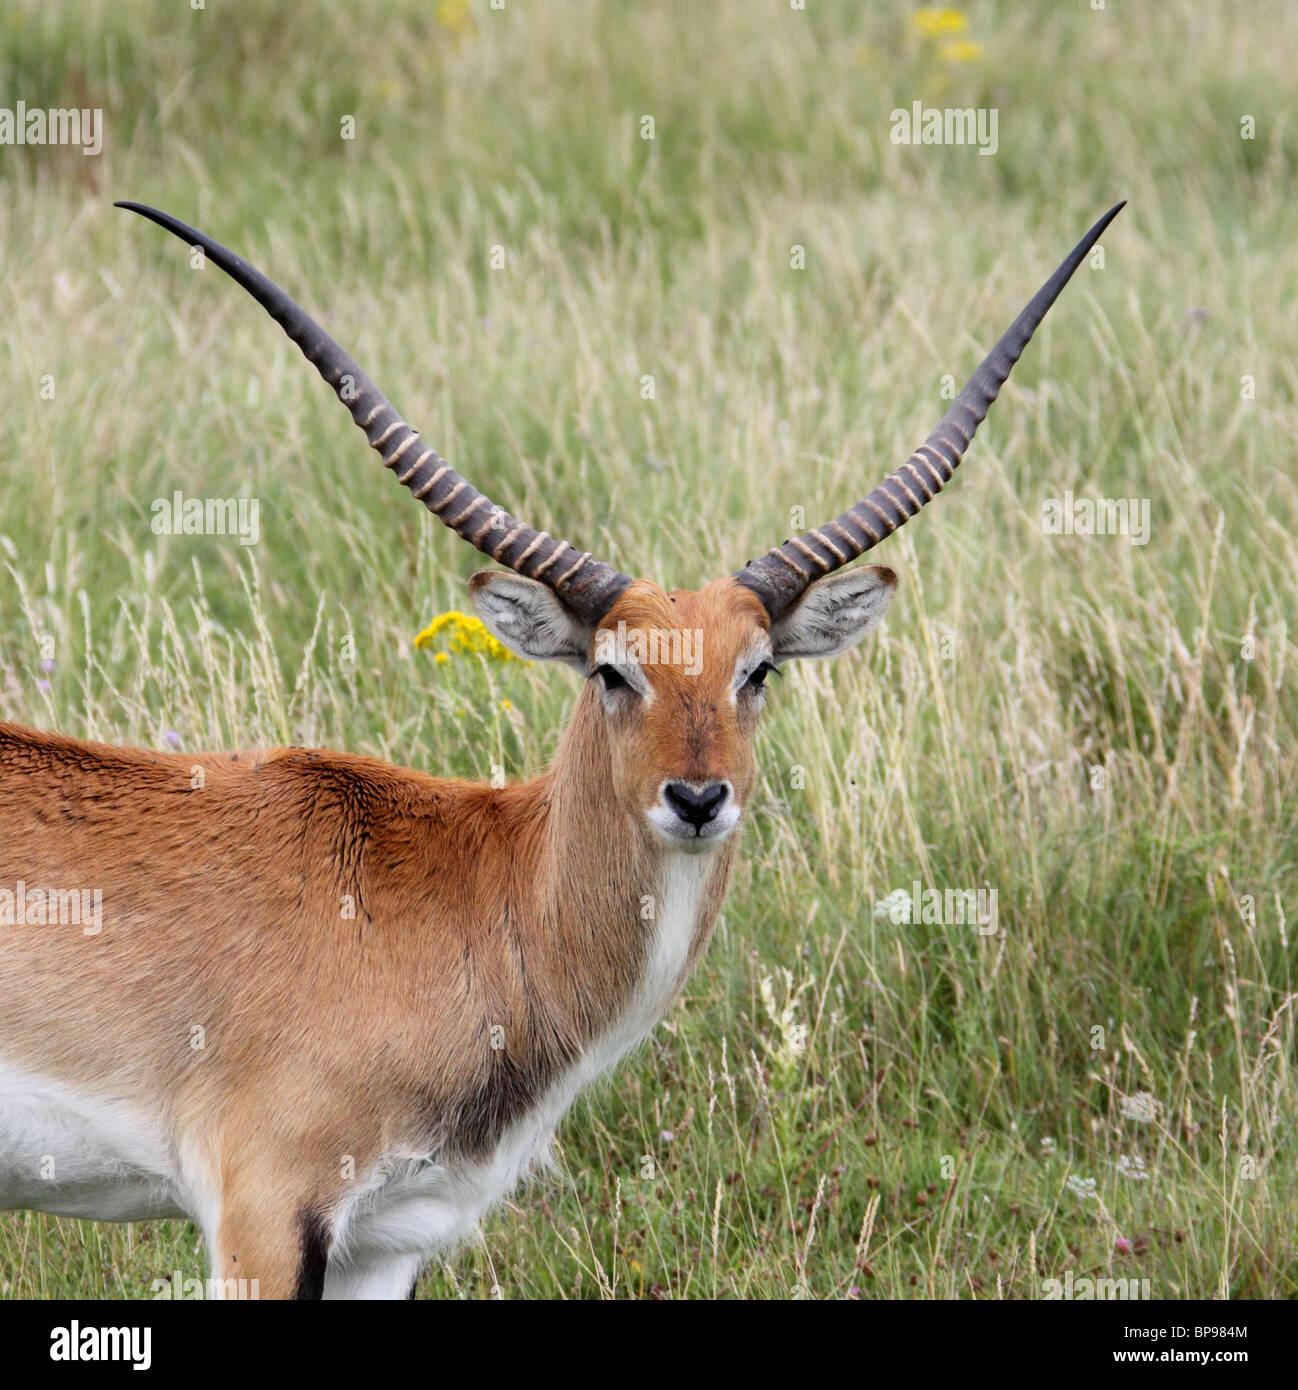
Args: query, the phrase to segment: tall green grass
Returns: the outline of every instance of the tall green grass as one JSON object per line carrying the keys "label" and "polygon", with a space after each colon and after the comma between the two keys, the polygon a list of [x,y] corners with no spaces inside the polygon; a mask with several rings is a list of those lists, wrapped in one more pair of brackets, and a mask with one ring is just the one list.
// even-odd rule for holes
{"label": "tall green grass", "polygon": [[[463,579],[482,563],[394,486],[293,346],[216,270],[193,271],[180,244],[109,204],[130,196],[183,215],[251,258],[325,321],[439,449],[517,513],[667,585],[694,586],[844,507],[905,456],[944,410],[943,377],[962,378],[1094,217],[1123,195],[1132,201],[1037,337],[948,494],[878,553],[903,579],[882,634],[837,663],[792,669],[769,701],[743,863],[709,956],[654,1040],[562,1126],[559,1168],[490,1217],[478,1242],[428,1272],[422,1293],[465,1297],[1040,1297],[1043,1278],[1101,1273],[1150,1280],[1153,1296],[1285,1297],[1298,1293],[1294,1022],[1296,483],[1298,288],[1291,192],[1298,167],[1292,7],[973,5],[964,13],[982,57],[958,63],[914,31],[909,7],[716,3],[471,5],[468,22],[416,0],[194,11],[170,3],[16,0],[0,18],[0,90],[10,104],[103,106],[105,154],[0,147],[0,551],[0,718],[151,747],[323,743],[469,777],[544,766],[574,687],[562,671],[431,660],[411,639],[433,613],[465,606]],[[0,1294],[147,1297],[156,1278],[199,1272],[197,1238],[182,1223],[116,1228],[22,1214],[0,1215]],[[261,543],[151,534],[149,504],[173,493],[260,499]],[[912,103],[999,109],[998,153],[890,144],[889,111]],[[1065,494],[1149,499],[1150,540],[1045,536],[1040,503]],[[913,883],[998,891],[998,931],[889,921],[874,905]]]}

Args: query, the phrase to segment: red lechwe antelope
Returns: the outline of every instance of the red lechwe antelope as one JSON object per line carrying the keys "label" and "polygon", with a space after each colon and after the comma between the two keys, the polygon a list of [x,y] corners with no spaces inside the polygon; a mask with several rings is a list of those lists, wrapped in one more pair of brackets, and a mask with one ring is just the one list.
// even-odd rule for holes
{"label": "red lechwe antelope", "polygon": [[[505,568],[475,574],[470,594],[486,627],[521,657],[570,664],[585,680],[551,767],[535,779],[504,787],[445,780],[349,754],[301,749],[195,756],[128,750],[0,723],[0,886],[15,897],[74,884],[101,894],[97,931],[35,926],[11,910],[0,929],[0,1205],[114,1221],[185,1214],[202,1227],[215,1282],[256,1279],[261,1297],[387,1297],[407,1295],[426,1256],[462,1236],[546,1154],[555,1128],[576,1094],[644,1038],[669,1008],[708,940],[726,889],[754,776],[754,741],[767,673],[786,661],[843,653],[883,618],[896,576],[880,566],[839,570],[905,523],[946,484],[1039,322],[1118,210],[1103,216],[1032,299],[913,457],[849,511],[697,591],[666,592],[516,521],[426,446],[346,352],[287,296],[239,257],[164,213],[123,203],[199,248],[270,313],[338,395],[388,468],[447,526]],[[682,650],[685,633],[702,635],[698,663],[637,661],[633,649]]]}

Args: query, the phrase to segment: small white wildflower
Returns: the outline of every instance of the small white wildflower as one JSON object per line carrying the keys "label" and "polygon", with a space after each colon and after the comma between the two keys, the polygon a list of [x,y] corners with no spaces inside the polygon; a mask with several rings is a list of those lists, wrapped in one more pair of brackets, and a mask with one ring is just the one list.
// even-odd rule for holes
{"label": "small white wildflower", "polygon": [[[777,1070],[790,1068],[807,1048],[809,1037],[809,1026],[796,1018],[800,994],[807,988],[807,981],[795,987],[792,974],[787,968],[780,967],[771,975],[763,976],[759,983],[759,991],[766,1013],[774,1026],[772,1039],[766,1043],[766,1050]],[[776,996],[776,976],[781,983],[780,1000]]]}
{"label": "small white wildflower", "polygon": [[1040,1142],[1043,1155],[1049,1156],[1054,1154],[1056,1149],[1056,1142],[1054,1138],[1050,1137],[1043,1137]]}
{"label": "small white wildflower", "polygon": [[1084,1200],[1096,1198],[1097,1181],[1092,1178],[1085,1178],[1074,1174],[1067,1177],[1067,1186],[1075,1195]]}
{"label": "small white wildflower", "polygon": [[1120,1098],[1120,1110],[1123,1118],[1140,1123],[1153,1123],[1158,1120],[1160,1103],[1156,1097],[1149,1092],[1141,1091]]}
{"label": "small white wildflower", "polygon": [[1119,1156],[1116,1166],[1118,1174],[1131,1180],[1147,1180],[1150,1176],[1140,1155],[1123,1155]]}
{"label": "small white wildflower", "polygon": [[912,922],[913,904],[910,894],[907,890],[899,888],[891,892],[882,900],[875,902],[873,909],[874,920],[886,920],[896,925]]}

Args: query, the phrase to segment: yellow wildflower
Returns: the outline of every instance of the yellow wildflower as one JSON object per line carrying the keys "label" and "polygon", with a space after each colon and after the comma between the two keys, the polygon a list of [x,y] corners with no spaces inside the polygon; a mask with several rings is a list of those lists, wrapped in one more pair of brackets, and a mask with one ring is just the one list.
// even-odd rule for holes
{"label": "yellow wildflower", "polygon": [[985,51],[984,44],[968,40],[958,40],[942,46],[939,51],[941,56],[947,60],[959,63],[975,61],[981,58]]}
{"label": "yellow wildflower", "polygon": [[472,16],[470,0],[441,0],[433,13],[437,23],[460,39],[476,33],[476,25]]}
{"label": "yellow wildflower", "polygon": [[454,655],[481,655],[491,660],[500,662],[516,660],[515,656],[496,639],[478,618],[457,611],[440,614],[414,638],[414,645],[421,649],[431,646],[440,637],[444,638],[446,651],[435,655],[435,661],[447,660]]}
{"label": "yellow wildflower", "polygon": [[914,30],[926,38],[934,39],[943,35],[963,32],[967,27],[967,20],[964,14],[954,8],[934,6],[927,6],[916,11],[911,17],[911,25]]}

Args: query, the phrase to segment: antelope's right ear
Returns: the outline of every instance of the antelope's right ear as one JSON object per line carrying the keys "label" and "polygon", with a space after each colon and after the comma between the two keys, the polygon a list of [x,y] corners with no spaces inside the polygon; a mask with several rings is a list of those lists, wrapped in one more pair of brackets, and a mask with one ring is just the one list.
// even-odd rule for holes
{"label": "antelope's right ear", "polygon": [[479,617],[497,639],[518,656],[531,661],[563,661],[585,675],[588,668],[593,631],[545,584],[510,572],[493,570],[477,572],[469,581],[470,598]]}

